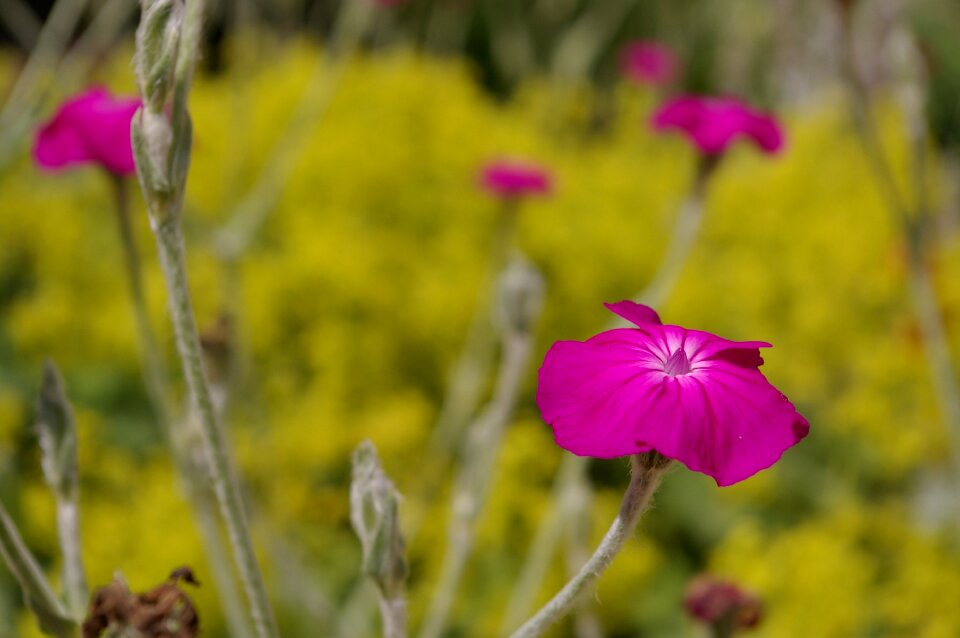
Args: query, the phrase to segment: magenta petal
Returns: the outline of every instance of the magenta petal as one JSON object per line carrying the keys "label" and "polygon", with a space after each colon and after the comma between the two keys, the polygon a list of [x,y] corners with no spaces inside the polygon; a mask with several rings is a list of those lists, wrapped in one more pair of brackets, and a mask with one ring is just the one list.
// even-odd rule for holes
{"label": "magenta petal", "polygon": [[561,341],[554,344],[548,352],[539,372],[537,403],[546,422],[552,426],[557,444],[577,455],[601,458],[612,458],[649,451],[650,447],[639,441],[632,425],[638,417],[634,392],[647,386],[646,375],[651,374],[652,364],[645,369],[637,364],[636,342],[642,333],[632,329],[619,329],[605,332],[587,342]]}
{"label": "magenta petal", "polygon": [[604,304],[607,309],[621,317],[639,326],[648,323],[652,323],[658,325],[662,323],[658,314],[650,307],[627,300],[619,302]]}
{"label": "magenta petal", "polygon": [[127,175],[136,172],[130,138],[130,126],[133,115],[140,106],[140,100],[133,98],[114,99],[103,88],[93,88],[65,102],[51,120],[37,132],[34,148],[34,157],[38,165],[45,169],[55,170],[82,163],[95,163],[118,175]]}
{"label": "magenta petal", "polygon": [[772,116],[757,111],[735,98],[684,96],[669,101],[659,108],[652,120],[652,127],[658,131],[675,129],[685,134],[702,154],[717,155],[724,153],[737,138],[744,137],[753,141],[763,152],[774,153],[783,147],[783,135],[781,127]]}
{"label": "magenta petal", "polygon": [[584,342],[560,341],[549,350],[540,369],[537,402],[545,421],[552,427],[557,444],[575,454],[603,458],[622,456],[653,450],[714,478],[720,486],[734,484],[775,463],[785,451],[806,436],[810,426],[794,407],[757,369],[762,363],[758,348],[770,346],[763,341],[730,341],[706,332],[653,322],[658,319],[650,308],[629,302],[607,305],[615,313],[636,322],[638,327],[606,331]]}

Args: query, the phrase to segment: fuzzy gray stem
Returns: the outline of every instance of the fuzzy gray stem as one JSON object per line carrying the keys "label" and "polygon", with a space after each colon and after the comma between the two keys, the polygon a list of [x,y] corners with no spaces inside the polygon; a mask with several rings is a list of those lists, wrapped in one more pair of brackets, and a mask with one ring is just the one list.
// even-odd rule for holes
{"label": "fuzzy gray stem", "polygon": [[12,520],[0,502],[0,555],[5,561],[21,587],[27,607],[37,616],[39,624],[45,632],[58,638],[73,638],[76,626],[61,602],[54,593],[47,581],[42,570],[27,547]]}
{"label": "fuzzy gray stem", "polygon": [[568,612],[584,589],[595,581],[608,567],[634,530],[640,518],[647,508],[669,462],[655,453],[631,456],[632,477],[623,499],[620,511],[595,552],[575,577],[570,580],[548,603],[513,634],[510,638],[532,638],[539,636]]}
{"label": "fuzzy gray stem", "polygon": [[200,429],[207,454],[213,487],[220,506],[241,578],[245,586],[257,636],[261,638],[277,638],[279,634],[254,551],[244,506],[224,437],[211,398],[209,385],[203,365],[201,349],[190,298],[184,260],[183,242],[177,217],[169,216],[166,223],[155,224],[154,229],[157,239],[158,251],[168,290],[169,302],[177,344],[187,385],[200,422]]}
{"label": "fuzzy gray stem", "polygon": [[404,597],[388,598],[380,593],[379,603],[383,626],[383,638],[406,638],[407,634],[407,601]]}
{"label": "fuzzy gray stem", "polygon": [[75,496],[71,498],[64,495],[56,494],[56,514],[58,537],[63,561],[64,593],[68,610],[74,618],[82,618],[87,607],[89,595],[82,558],[82,550],[80,540],[79,507]]}
{"label": "fuzzy gray stem", "polygon": [[468,558],[472,548],[474,536],[474,523],[485,502],[492,468],[496,459],[503,433],[513,413],[523,375],[526,371],[532,348],[532,336],[528,333],[516,333],[508,336],[492,402],[471,429],[467,448],[470,452],[458,477],[452,502],[453,508],[448,533],[448,543],[439,580],[419,638],[438,638],[443,630]]}
{"label": "fuzzy gray stem", "polygon": [[208,563],[213,573],[213,579],[230,633],[235,638],[247,638],[249,634],[246,615],[236,589],[235,579],[227,557],[222,550],[220,535],[202,470],[190,463],[183,449],[183,434],[169,407],[168,373],[162,359],[153,328],[150,324],[143,284],[141,262],[132,225],[128,183],[122,177],[112,176],[120,237],[128,286],[141,354],[145,388],[153,413],[166,437],[201,535]]}

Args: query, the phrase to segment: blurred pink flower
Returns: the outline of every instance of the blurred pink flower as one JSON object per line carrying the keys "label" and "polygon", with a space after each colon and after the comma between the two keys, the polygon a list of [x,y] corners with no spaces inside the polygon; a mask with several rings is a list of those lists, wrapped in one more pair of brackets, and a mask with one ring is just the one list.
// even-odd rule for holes
{"label": "blurred pink flower", "polygon": [[761,341],[734,342],[706,332],[662,324],[653,309],[626,300],[606,307],[637,326],[603,332],[584,342],[560,340],[549,349],[539,372],[537,402],[544,420],[552,427],[557,444],[576,455],[612,458],[654,451],[685,464],[689,469],[709,475],[722,487],[738,482],[775,463],[785,451],[806,436],[810,426],[783,394],[770,384],[757,368],[763,363],[758,348],[771,345]]}
{"label": "blurred pink flower", "polygon": [[97,87],[88,90],[64,102],[52,119],[45,123],[37,133],[33,153],[36,163],[46,170],[57,170],[76,165],[90,163],[98,164],[117,175],[129,175],[135,173],[135,165],[132,151],[130,130],[132,117],[141,104],[139,98],[112,98],[106,89]]}
{"label": "blurred pink flower", "polygon": [[752,140],[763,152],[776,153],[781,149],[784,143],[783,133],[780,125],[774,117],[754,110],[744,103],[734,98],[687,96],[668,101],[653,115],[652,126],[659,131],[677,129],[686,134],[702,153],[709,155],[721,155],[737,137],[745,137]]}
{"label": "blurred pink flower", "polygon": [[621,69],[624,75],[637,83],[658,86],[670,84],[675,78],[679,69],[679,63],[672,49],[660,43],[652,41],[638,41],[626,45],[621,54]]}
{"label": "blurred pink flower", "polygon": [[548,171],[538,165],[512,160],[498,160],[487,164],[483,169],[480,176],[480,184],[485,190],[494,195],[506,199],[513,199],[526,195],[537,194],[541,195],[550,193],[552,189],[552,180]]}
{"label": "blurred pink flower", "polygon": [[684,607],[689,615],[706,624],[730,623],[732,629],[747,629],[756,627],[762,619],[763,607],[759,597],[742,589],[732,582],[715,578],[701,573],[690,581],[684,596]]}

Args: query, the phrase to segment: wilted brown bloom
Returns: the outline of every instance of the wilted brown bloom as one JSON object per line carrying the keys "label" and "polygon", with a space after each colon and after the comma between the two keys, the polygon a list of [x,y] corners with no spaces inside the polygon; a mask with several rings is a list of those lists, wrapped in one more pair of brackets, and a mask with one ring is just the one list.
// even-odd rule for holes
{"label": "wilted brown bloom", "polygon": [[125,583],[118,577],[108,585],[99,589],[93,596],[87,616],[82,626],[82,638],[100,638],[108,629],[115,633],[131,629],[144,638],[196,638],[199,634],[199,618],[192,602],[179,586],[180,581],[194,585],[199,585],[190,567],[182,567],[173,571],[166,582],[148,591],[137,594],[130,592]]}
{"label": "wilted brown bloom", "polygon": [[723,623],[734,629],[746,629],[756,627],[762,618],[762,603],[756,595],[742,589],[731,582],[701,574],[693,579],[688,585],[684,600],[684,605],[688,613],[696,619],[711,625]]}

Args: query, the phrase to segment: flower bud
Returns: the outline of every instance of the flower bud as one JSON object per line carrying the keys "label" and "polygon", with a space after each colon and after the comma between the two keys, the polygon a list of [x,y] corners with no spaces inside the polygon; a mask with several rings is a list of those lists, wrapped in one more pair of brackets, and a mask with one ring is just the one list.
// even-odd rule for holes
{"label": "flower bud", "polygon": [[544,279],[535,267],[521,256],[515,256],[509,263],[501,275],[498,284],[496,310],[496,320],[503,330],[516,333],[528,332],[537,319],[541,310],[544,296]]}
{"label": "flower bud", "polygon": [[77,439],[74,417],[64,391],[62,379],[54,364],[48,360],[44,365],[42,382],[37,403],[36,425],[39,442],[42,452],[41,463],[46,480],[52,490],[63,497],[73,499],[76,494],[78,482]]}
{"label": "flower bud", "polygon": [[142,0],[142,17],[136,33],[137,49],[136,67],[139,86],[146,109],[155,112],[161,112],[173,83],[173,75],[179,43],[183,12],[183,0]]}
{"label": "flower bud", "polygon": [[383,470],[373,444],[369,441],[363,441],[355,450],[352,457],[353,472],[350,491],[351,521],[361,543],[363,554],[363,572],[374,580],[384,596],[389,599],[399,598],[404,591],[407,572],[404,542],[399,523],[398,506],[401,497]]}

